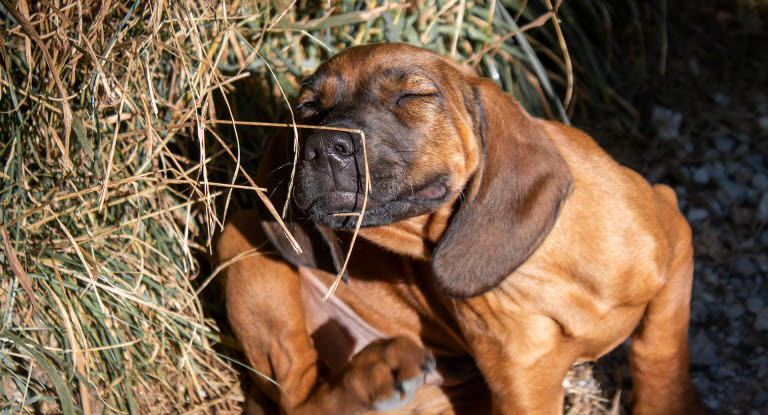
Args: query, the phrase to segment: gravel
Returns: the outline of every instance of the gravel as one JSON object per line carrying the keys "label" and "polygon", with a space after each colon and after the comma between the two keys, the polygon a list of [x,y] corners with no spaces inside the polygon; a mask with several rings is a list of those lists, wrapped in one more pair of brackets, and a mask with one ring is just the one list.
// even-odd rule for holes
{"label": "gravel", "polygon": [[768,331],[768,307],[760,311],[755,318],[754,323],[754,329],[760,331]]}
{"label": "gravel", "polygon": [[[653,183],[666,183],[676,191],[680,208],[692,227],[695,259],[689,331],[690,371],[692,380],[709,412],[714,415],[768,415],[768,70],[768,8],[736,6],[736,2],[679,2],[668,8],[665,75],[655,83],[636,82],[636,78],[625,77],[626,85],[617,85],[617,92],[634,94],[626,97],[638,111],[635,122],[605,123],[608,127],[597,127],[595,118],[576,120],[577,125],[591,132],[619,162],[641,173]],[[572,370],[575,375],[593,375],[599,385],[581,394],[566,392],[573,402],[585,401],[584,395],[603,399],[586,410],[577,406],[568,414],[631,414],[630,390],[632,383],[627,361],[626,343],[587,369]],[[629,53],[616,55],[617,60],[637,58]],[[614,398],[621,395],[621,406],[612,405]],[[647,48],[659,45],[649,38]]]}
{"label": "gravel", "polygon": [[758,173],[753,176],[751,184],[754,188],[763,192],[768,192],[768,175],[762,173]]}
{"label": "gravel", "polygon": [[692,208],[687,214],[688,220],[692,222],[701,222],[709,217],[709,211],[705,209],[699,208]]}
{"label": "gravel", "polygon": [[764,222],[768,222],[768,191],[762,195],[756,211],[756,220]]}
{"label": "gravel", "polygon": [[671,109],[659,106],[654,106],[651,118],[652,122],[657,126],[658,136],[662,139],[668,140],[673,139],[679,136],[681,123],[682,123],[682,114]]}
{"label": "gravel", "polygon": [[[682,110],[682,118],[696,126],[698,117],[709,118],[709,128],[682,127],[678,140],[693,143],[692,148],[681,143],[678,147],[679,176],[669,175],[661,180],[686,189],[685,193],[679,193],[680,205],[693,228],[695,252],[695,277],[692,294],[690,335],[691,375],[708,409],[715,414],[768,414],[768,269],[768,126],[768,97],[761,94],[750,94],[755,102],[745,101],[719,92],[709,113],[690,114]],[[675,139],[660,136],[662,145],[671,146]]]}
{"label": "gravel", "polygon": [[755,314],[759,313],[763,309],[764,305],[764,299],[760,297],[756,296],[751,296],[746,300],[745,304],[748,311]]}
{"label": "gravel", "polygon": [[[657,125],[655,137],[650,137],[648,148],[633,156],[643,160],[632,165],[633,159],[620,161],[674,188],[678,196],[679,206],[692,226],[695,257],[694,279],[691,303],[690,339],[691,375],[704,403],[712,414],[768,415],[768,162],[768,97],[764,93],[751,91],[746,99],[718,91],[708,103],[699,107],[676,109],[660,105],[653,106],[652,122]],[[623,413],[628,413],[631,380],[616,380],[616,373],[627,373],[626,345],[602,359],[589,372],[601,380],[596,392],[608,401],[621,392]],[[659,164],[664,165],[663,172],[658,174]]]}
{"label": "gravel", "polygon": [[690,348],[691,358],[691,363],[694,365],[714,365],[718,363],[717,347],[710,339],[705,332],[698,332],[691,340]]}

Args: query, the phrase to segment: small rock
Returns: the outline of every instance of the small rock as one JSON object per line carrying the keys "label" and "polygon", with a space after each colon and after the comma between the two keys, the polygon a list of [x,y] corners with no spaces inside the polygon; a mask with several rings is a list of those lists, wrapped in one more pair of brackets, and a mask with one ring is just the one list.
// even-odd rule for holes
{"label": "small rock", "polygon": [[722,188],[726,193],[731,202],[737,204],[741,204],[747,199],[748,187],[742,184],[737,183],[729,181],[720,184]]}
{"label": "small rock", "polygon": [[737,171],[733,175],[735,180],[739,183],[746,184],[750,183],[751,179],[754,177],[754,173],[753,169],[749,166],[743,163],[739,163],[739,167]]}
{"label": "small rock", "polygon": [[[710,181],[710,174],[708,169],[704,167],[693,170],[692,179],[695,183],[703,185]],[[768,177],[766,177],[767,182],[768,181]]]}
{"label": "small rock", "polygon": [[734,141],[724,136],[717,136],[715,139],[715,147],[720,151],[724,153],[731,153],[734,147]]}
{"label": "small rock", "polygon": [[759,203],[757,208],[756,215],[757,220],[762,221],[768,221],[768,192],[763,194],[763,195]]}
{"label": "small rock", "polygon": [[753,326],[755,330],[762,331],[768,331],[768,307],[766,307],[756,315]]}
{"label": "small rock", "polygon": [[746,309],[750,311],[751,313],[756,314],[760,312],[764,308],[764,304],[762,298],[758,296],[753,296],[748,297],[745,303],[746,303]]}
{"label": "small rock", "polygon": [[744,314],[745,310],[745,308],[740,304],[735,304],[733,305],[732,305],[727,308],[726,315],[731,319],[735,319],[740,317]]}
{"label": "small rock", "polygon": [[715,285],[719,283],[719,279],[717,274],[714,270],[710,268],[706,268],[704,271],[704,279],[709,283]]}
{"label": "small rock", "polygon": [[725,166],[721,161],[717,161],[711,165],[710,170],[711,175],[719,181],[727,181],[727,176]]}
{"label": "small rock", "polygon": [[694,77],[698,77],[701,71],[700,69],[700,65],[697,59],[695,58],[690,58],[688,61],[689,70]]}
{"label": "small rock", "polygon": [[708,148],[704,153],[702,157],[704,159],[716,159],[720,158],[720,153],[716,150],[712,148]]}
{"label": "small rock", "polygon": [[735,374],[740,372],[740,369],[735,363],[728,361],[723,365],[718,367],[715,373],[716,376],[720,378],[732,378]]}
{"label": "small rock", "polygon": [[692,222],[700,222],[704,220],[709,217],[709,213],[707,210],[699,208],[695,208],[688,211],[688,220]]}
{"label": "small rock", "polygon": [[710,396],[705,399],[705,405],[711,410],[716,410],[720,409],[721,405],[719,401],[715,398],[712,396]]}
{"label": "small rock", "polygon": [[762,131],[768,131],[768,115],[759,117],[758,124]]}
{"label": "small rock", "polygon": [[658,134],[660,138],[667,140],[679,137],[682,118],[682,114],[673,110],[659,106],[654,106],[652,111],[651,122],[656,125]]}
{"label": "small rock", "polygon": [[755,169],[760,170],[767,168],[765,167],[763,155],[758,153],[754,153],[746,156],[746,160],[749,165]]}
{"label": "small rock", "polygon": [[[725,172],[729,174],[727,175],[734,176],[744,167],[741,163],[737,162],[739,161],[732,160],[725,163]],[[730,153],[730,151],[727,152]]]}
{"label": "small rock", "polygon": [[723,205],[725,207],[731,206],[730,205],[734,202],[730,199],[730,195],[725,190],[722,186],[723,186],[722,183],[717,183],[721,186],[715,193],[715,199],[720,201]]}
{"label": "small rock", "polygon": [[768,274],[768,256],[764,253],[762,254],[758,254],[756,259],[754,260],[756,261],[761,272]]}
{"label": "small rock", "polygon": [[716,364],[718,361],[718,357],[715,344],[708,338],[705,332],[701,331],[694,336],[691,342],[690,354],[692,363],[697,365],[708,366]]}
{"label": "small rock", "polygon": [[732,271],[739,275],[746,276],[750,276],[754,275],[758,273],[758,269],[754,262],[750,258],[745,256],[741,256],[734,261],[731,265]]}
{"label": "small rock", "polygon": [[710,204],[711,209],[712,209],[717,216],[725,216],[726,212],[726,210],[722,205],[722,204],[715,200],[712,200]]}
{"label": "small rock", "polygon": [[[756,375],[760,378],[766,378],[764,377],[768,375],[768,359],[762,359],[762,361],[757,364],[758,369]],[[756,353],[758,353],[758,356],[762,355],[762,350],[756,350]],[[763,348],[759,348],[757,349],[761,349]]]}
{"label": "small rock", "polygon": [[742,336],[741,336],[737,334],[733,334],[729,336],[728,336],[726,340],[731,346],[738,346],[743,341]]}
{"label": "small rock", "polygon": [[707,377],[705,376],[694,376],[691,380],[694,385],[697,389],[697,390],[701,392],[708,391],[711,387],[711,383]]}
{"label": "small rock", "polygon": [[704,301],[700,301],[695,297],[691,300],[690,309],[690,320],[693,322],[704,322],[708,318],[709,312],[709,308]]}
{"label": "small rock", "polygon": [[715,303],[717,302],[715,296],[709,292],[705,292],[707,291],[704,292],[699,294],[699,295],[705,302],[710,303]]}
{"label": "small rock", "polygon": [[750,209],[739,206],[735,206],[731,209],[731,213],[730,215],[734,222],[739,225],[744,225],[750,223],[753,219],[754,216],[752,210]]}
{"label": "small rock", "polygon": [[729,106],[730,102],[730,98],[726,95],[718,92],[719,93],[714,93],[712,97],[714,102],[719,105],[725,107]]}
{"label": "small rock", "polygon": [[768,192],[768,176],[762,173],[758,173],[753,177],[751,182],[754,187],[765,192]]}

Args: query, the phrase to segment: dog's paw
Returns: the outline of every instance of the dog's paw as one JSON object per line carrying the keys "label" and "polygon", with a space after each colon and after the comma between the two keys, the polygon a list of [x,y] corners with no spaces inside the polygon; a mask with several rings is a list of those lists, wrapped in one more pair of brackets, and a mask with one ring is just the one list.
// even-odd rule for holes
{"label": "dog's paw", "polygon": [[372,406],[375,410],[383,412],[390,411],[402,408],[408,404],[412,399],[416,390],[417,389],[424,384],[425,374],[421,374],[401,382],[397,381],[395,383],[394,391],[388,399],[374,401]]}
{"label": "dog's paw", "polygon": [[435,361],[431,354],[426,351],[413,341],[404,337],[397,337],[373,342],[353,357],[345,377],[345,383],[368,407],[380,411],[389,411],[401,408],[410,402],[415,392],[424,382],[426,375],[435,369]]}

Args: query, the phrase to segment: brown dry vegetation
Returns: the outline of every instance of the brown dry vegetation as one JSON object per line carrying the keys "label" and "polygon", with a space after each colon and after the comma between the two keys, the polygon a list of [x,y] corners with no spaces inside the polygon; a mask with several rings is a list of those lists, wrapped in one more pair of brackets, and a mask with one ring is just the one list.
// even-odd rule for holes
{"label": "brown dry vegetation", "polygon": [[[632,1],[616,6],[575,1],[570,9],[556,1],[366,1],[176,1],[4,0],[0,5],[0,325],[0,411],[55,413],[237,413],[242,399],[238,373],[249,368],[238,360],[236,343],[228,336],[215,286],[218,272],[207,263],[212,239],[232,208],[260,201],[261,189],[249,177],[265,141],[278,127],[263,125],[234,127],[239,121],[291,122],[290,104],[301,80],[326,58],[351,45],[385,41],[409,42],[452,56],[469,69],[493,78],[539,116],[562,119],[590,108],[601,108],[625,125],[638,122],[636,110],[611,88],[607,78],[618,45],[591,45],[612,36],[612,14],[627,3],[644,10]],[[573,413],[613,413],[615,393],[602,392],[589,367],[576,367],[569,379],[567,408]]]}

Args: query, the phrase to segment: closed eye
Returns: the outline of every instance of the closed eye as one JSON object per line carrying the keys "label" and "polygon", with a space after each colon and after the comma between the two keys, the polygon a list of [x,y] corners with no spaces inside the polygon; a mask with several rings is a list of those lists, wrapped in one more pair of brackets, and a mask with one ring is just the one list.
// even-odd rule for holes
{"label": "closed eye", "polygon": [[307,102],[302,102],[297,105],[296,109],[300,116],[305,118],[310,116],[316,113],[318,109],[318,104],[314,101],[305,101]]}
{"label": "closed eye", "polygon": [[299,109],[313,109],[316,107],[317,103],[313,101],[307,101],[305,102],[300,102],[297,106],[296,108]]}
{"label": "closed eye", "polygon": [[421,92],[417,93],[405,93],[398,96],[396,100],[396,105],[399,107],[405,104],[410,101],[418,99],[433,98],[438,96],[438,92]]}

